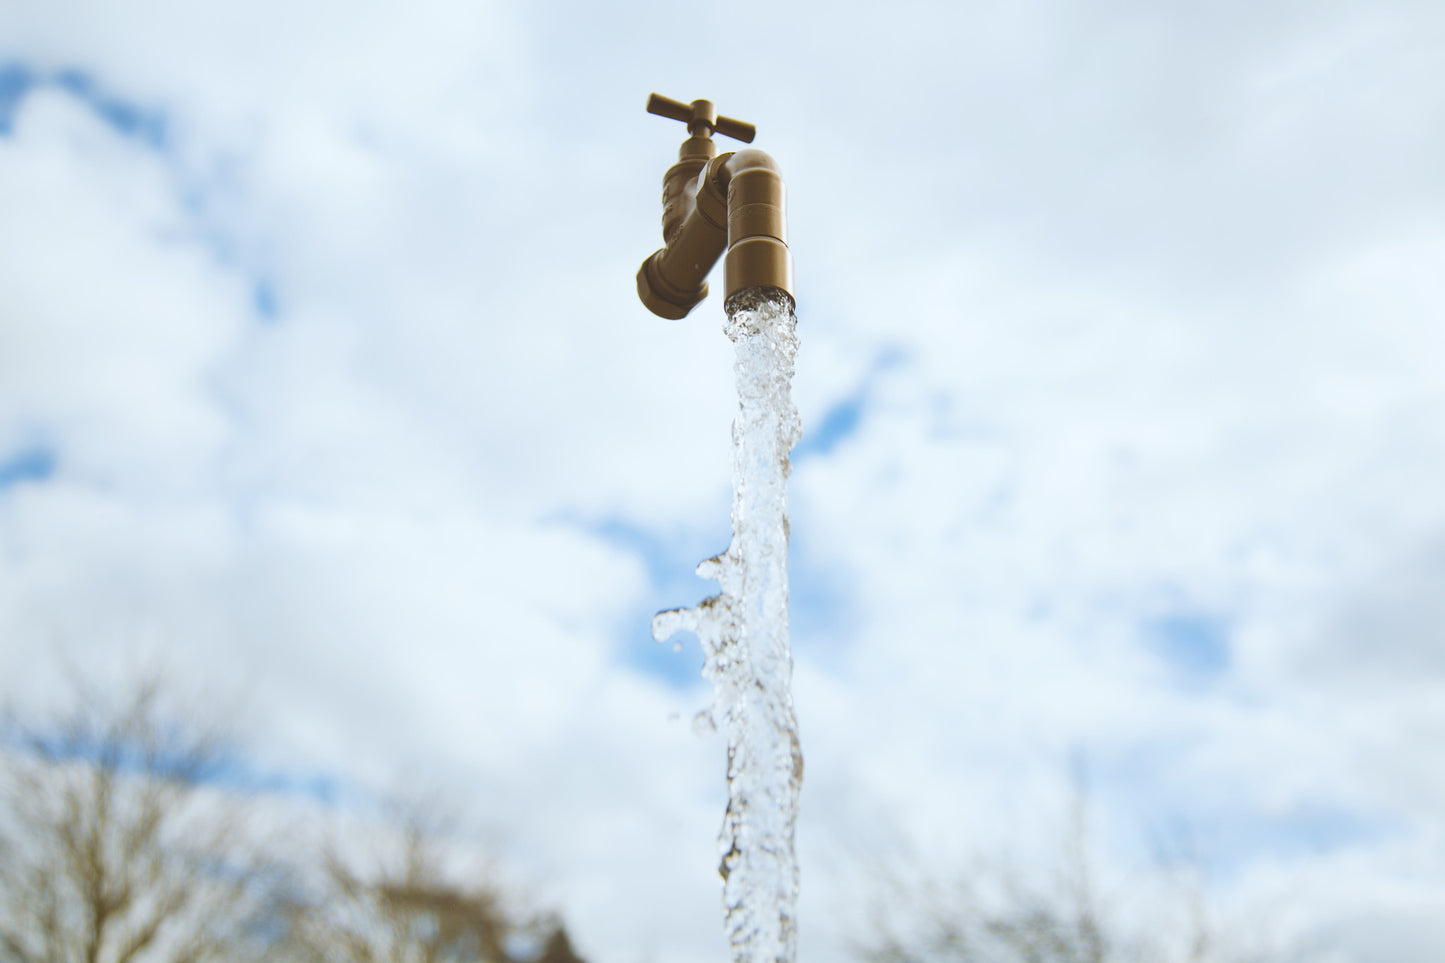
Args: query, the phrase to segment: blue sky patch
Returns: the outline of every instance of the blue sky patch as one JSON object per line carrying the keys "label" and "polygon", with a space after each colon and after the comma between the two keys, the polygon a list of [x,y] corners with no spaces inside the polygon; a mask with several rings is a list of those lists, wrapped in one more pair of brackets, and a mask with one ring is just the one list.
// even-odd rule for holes
{"label": "blue sky patch", "polygon": [[252,302],[255,313],[264,320],[273,321],[278,317],[280,310],[277,294],[273,284],[267,280],[262,279],[254,282],[252,292]]}
{"label": "blue sky patch", "polygon": [[110,128],[125,138],[138,141],[155,150],[162,150],[168,145],[168,121],[163,111],[129,101],[110,92],[89,73],[75,69],[65,69],[49,75],[40,74],[20,62],[0,63],[0,137],[12,134],[15,113],[28,94],[37,87],[52,86],[63,90],[82,103]]}
{"label": "blue sky patch", "polygon": [[163,112],[125,100],[106,91],[88,72],[68,68],[56,74],[54,80],[56,86],[70,93],[91,109],[93,113],[119,134],[129,139],[137,140],[156,150],[164,149],[167,144],[167,121]]}
{"label": "blue sky patch", "polygon": [[358,794],[344,779],[324,771],[300,772],[260,769],[242,757],[232,756],[220,761],[209,774],[207,784],[234,791],[257,793],[310,800],[330,806],[334,806]]}
{"label": "blue sky patch", "polygon": [[902,364],[906,359],[904,352],[896,346],[886,346],[878,352],[861,381],[849,395],[831,405],[814,424],[805,424],[802,438],[792,451],[790,457],[795,464],[812,457],[828,455],[840,445],[859,431],[865,415],[873,383],[879,375]]}
{"label": "blue sky patch", "polygon": [[37,81],[32,71],[20,64],[9,63],[0,65],[0,136],[10,135],[13,130],[13,119],[15,111]]}
{"label": "blue sky patch", "polygon": [[856,433],[861,422],[866,396],[866,388],[860,387],[854,394],[835,404],[826,411],[816,427],[805,429],[803,437],[790,454],[792,461],[798,462],[815,455],[828,455],[844,440]]}
{"label": "blue sky patch", "polygon": [[1177,613],[1152,620],[1145,626],[1145,641],[1149,649],[1172,668],[1184,683],[1209,683],[1226,673],[1231,663],[1230,639],[1231,627],[1229,620],[1221,616],[1204,613]]}
{"label": "blue sky patch", "polygon": [[79,738],[73,733],[32,732],[21,736],[11,735],[5,740],[58,762],[85,762],[104,765],[118,773],[132,775],[149,774],[178,779],[188,784],[210,786],[235,792],[270,794],[308,799],[333,806],[358,795],[346,781],[328,772],[296,772],[262,769],[245,756],[233,751],[217,752],[198,767],[183,749],[190,743],[183,732],[176,732],[175,748],[112,741],[100,738]]}
{"label": "blue sky patch", "polygon": [[1152,839],[1152,856],[1189,860],[1213,878],[1227,879],[1257,860],[1268,858],[1287,860],[1322,855],[1377,842],[1400,830],[1401,822],[1387,813],[1366,809],[1324,795],[1297,799],[1287,805],[1262,805],[1255,793],[1260,786],[1216,784],[1206,788],[1178,781],[1194,768],[1193,754],[1209,738],[1199,735],[1163,737],[1095,752],[1090,757],[1089,801],[1098,811],[1124,817],[1126,829]]}
{"label": "blue sky patch", "polygon": [[1300,802],[1285,810],[1271,812],[1234,807],[1189,816],[1188,823],[1200,863],[1216,877],[1229,878],[1250,863],[1262,858],[1289,859],[1325,855],[1355,846],[1378,842],[1397,828],[1391,820],[1323,800]]}
{"label": "blue sky patch", "polygon": [[0,492],[26,482],[39,483],[49,480],[55,474],[58,458],[53,450],[43,446],[32,446],[6,456],[0,457]]}
{"label": "blue sky patch", "polygon": [[622,622],[615,631],[623,661],[633,668],[660,679],[675,689],[686,690],[704,683],[701,675],[702,653],[696,635],[681,632],[668,643],[655,642],[650,633],[652,615],[661,610],[691,606],[718,591],[716,583],[698,578],[694,571],[700,562],[726,549],[728,543],[727,514],[722,513],[722,531],[678,530],[666,536],[618,516],[589,521],[565,520],[602,541],[637,557],[643,563],[650,585],[636,605],[623,613]]}

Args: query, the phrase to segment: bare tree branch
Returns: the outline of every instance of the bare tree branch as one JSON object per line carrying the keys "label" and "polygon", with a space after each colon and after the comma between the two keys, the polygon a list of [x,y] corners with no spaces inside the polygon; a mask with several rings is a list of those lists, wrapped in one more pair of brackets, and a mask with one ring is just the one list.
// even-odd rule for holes
{"label": "bare tree branch", "polygon": [[336,844],[328,845],[318,862],[321,869],[308,895],[294,899],[290,908],[289,951],[299,959],[319,963],[580,963],[561,924],[551,917],[533,918],[509,912],[498,889],[470,878],[455,879],[445,871],[445,833],[436,817],[413,808],[395,814],[397,847],[389,855],[376,859],[370,870],[361,868],[362,860],[353,851],[347,859]]}
{"label": "bare tree branch", "polygon": [[1210,927],[1200,889],[1190,888],[1182,922],[1173,913],[1163,925],[1187,928],[1187,932],[1140,934],[1122,925],[1101,896],[1090,858],[1087,777],[1082,767],[1076,770],[1068,830],[1061,846],[1058,877],[1044,887],[1026,885],[1016,874],[1003,873],[983,881],[1002,892],[1001,898],[983,899],[975,896],[971,878],[949,887],[928,881],[900,884],[896,873],[885,865],[875,875],[894,884],[886,897],[887,912],[875,911],[874,933],[853,945],[853,955],[866,963],[1125,963],[1144,960],[1156,963],[1241,963],[1245,959],[1265,959],[1228,953]]}
{"label": "bare tree branch", "polygon": [[133,688],[117,706],[92,687],[75,680],[73,709],[61,718],[23,725],[9,716],[0,743],[0,849],[6,868],[0,876],[0,949],[19,963],[174,963],[238,957],[244,925],[258,903],[253,884],[256,873],[241,837],[244,810],[208,790],[202,779],[222,758],[223,741],[215,730],[184,724],[163,712],[161,680],[151,677]]}

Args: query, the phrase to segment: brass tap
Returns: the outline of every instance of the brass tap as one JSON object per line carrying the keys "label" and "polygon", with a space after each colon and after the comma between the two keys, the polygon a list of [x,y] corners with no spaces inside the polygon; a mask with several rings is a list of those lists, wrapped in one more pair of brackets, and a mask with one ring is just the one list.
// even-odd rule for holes
{"label": "brass tap", "polygon": [[775,163],[763,151],[751,150],[717,155],[712,133],[720,133],[749,144],[757,133],[754,125],[717,114],[712,102],[700,99],[687,104],[652,93],[647,103],[648,112],[687,123],[689,135],[679,150],[679,161],[664,174],[662,227],[665,245],[644,262],[637,276],[638,294],[646,307],[659,316],[679,320],[707,296],[706,276],[726,247],[725,274],[726,297],[751,287],[776,288],[793,297],[792,260],[786,244],[784,185]]}

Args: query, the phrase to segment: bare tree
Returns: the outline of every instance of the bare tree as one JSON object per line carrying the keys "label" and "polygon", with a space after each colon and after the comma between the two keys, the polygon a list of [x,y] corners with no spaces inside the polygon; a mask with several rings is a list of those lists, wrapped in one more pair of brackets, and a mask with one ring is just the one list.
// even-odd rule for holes
{"label": "bare tree", "polygon": [[1071,888],[1027,888],[1010,879],[992,888],[1003,890],[1003,895],[985,898],[965,882],[916,889],[899,896],[908,903],[907,913],[875,913],[875,933],[855,946],[857,956],[872,963],[1110,963],[1147,958],[1109,927],[1085,891]]}
{"label": "bare tree", "polygon": [[[285,817],[289,847],[283,858],[259,837],[257,796],[236,785],[236,771],[218,728],[198,725],[192,717],[165,711],[166,687],[156,675],[114,697],[76,680],[72,711],[38,723],[8,717],[0,729],[0,963],[239,963],[249,959],[315,963],[582,963],[556,917],[518,913],[484,874],[449,872],[452,840],[424,807],[392,808],[378,831],[346,834],[317,846],[316,819],[336,816],[335,809]],[[379,837],[392,844],[369,866],[356,857]]]}
{"label": "bare tree", "polygon": [[892,892],[875,911],[873,933],[854,944],[854,955],[871,963],[1153,963],[1242,963],[1246,960],[1265,960],[1265,955],[1227,950],[1209,927],[1202,893],[1197,885],[1176,886],[1171,905],[1151,915],[1154,932],[1140,932],[1122,924],[1107,900],[1102,899],[1089,856],[1087,779],[1082,767],[1075,775],[1069,826],[1052,879],[1027,883],[1016,873],[980,873],[944,884],[929,880],[900,881],[884,868],[874,874]]}
{"label": "bare tree", "polygon": [[200,730],[162,711],[160,682],[153,678],[133,688],[117,703],[77,680],[72,711],[39,725],[7,721],[0,755],[0,959],[13,963],[188,963],[239,958],[262,901],[262,869],[248,854],[240,809],[209,784],[224,759],[222,741],[214,730]]}
{"label": "bare tree", "polygon": [[398,830],[390,855],[374,859],[371,866],[362,870],[354,853],[346,858],[335,843],[327,847],[308,893],[294,893],[287,913],[288,933],[283,942],[290,956],[317,963],[583,963],[572,949],[564,927],[553,916],[529,917],[510,911],[498,887],[475,883],[475,873],[460,882],[445,871],[446,842],[439,821],[416,808],[401,812],[393,827]]}

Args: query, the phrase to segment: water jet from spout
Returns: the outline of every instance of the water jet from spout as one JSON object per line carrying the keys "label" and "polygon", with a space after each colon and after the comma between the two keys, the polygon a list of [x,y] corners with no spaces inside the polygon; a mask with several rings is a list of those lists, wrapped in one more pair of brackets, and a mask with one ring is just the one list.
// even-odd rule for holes
{"label": "water jet from spout", "polygon": [[725,331],[734,345],[739,406],[733,425],[733,537],[727,551],[698,565],[698,575],[719,581],[721,592],[692,608],[661,612],[652,620],[653,637],[664,642],[680,629],[697,633],[705,655],[703,674],[716,688],[710,719],[727,735],[729,800],[719,838],[719,869],[723,878],[725,925],[734,963],[792,963],[796,957],[798,874],[794,838],[803,763],[792,699],[788,615],[786,482],[789,469],[788,454],[800,435],[800,422],[790,394],[797,346],[793,298],[779,289],[758,287],[742,290],[728,300]]}

